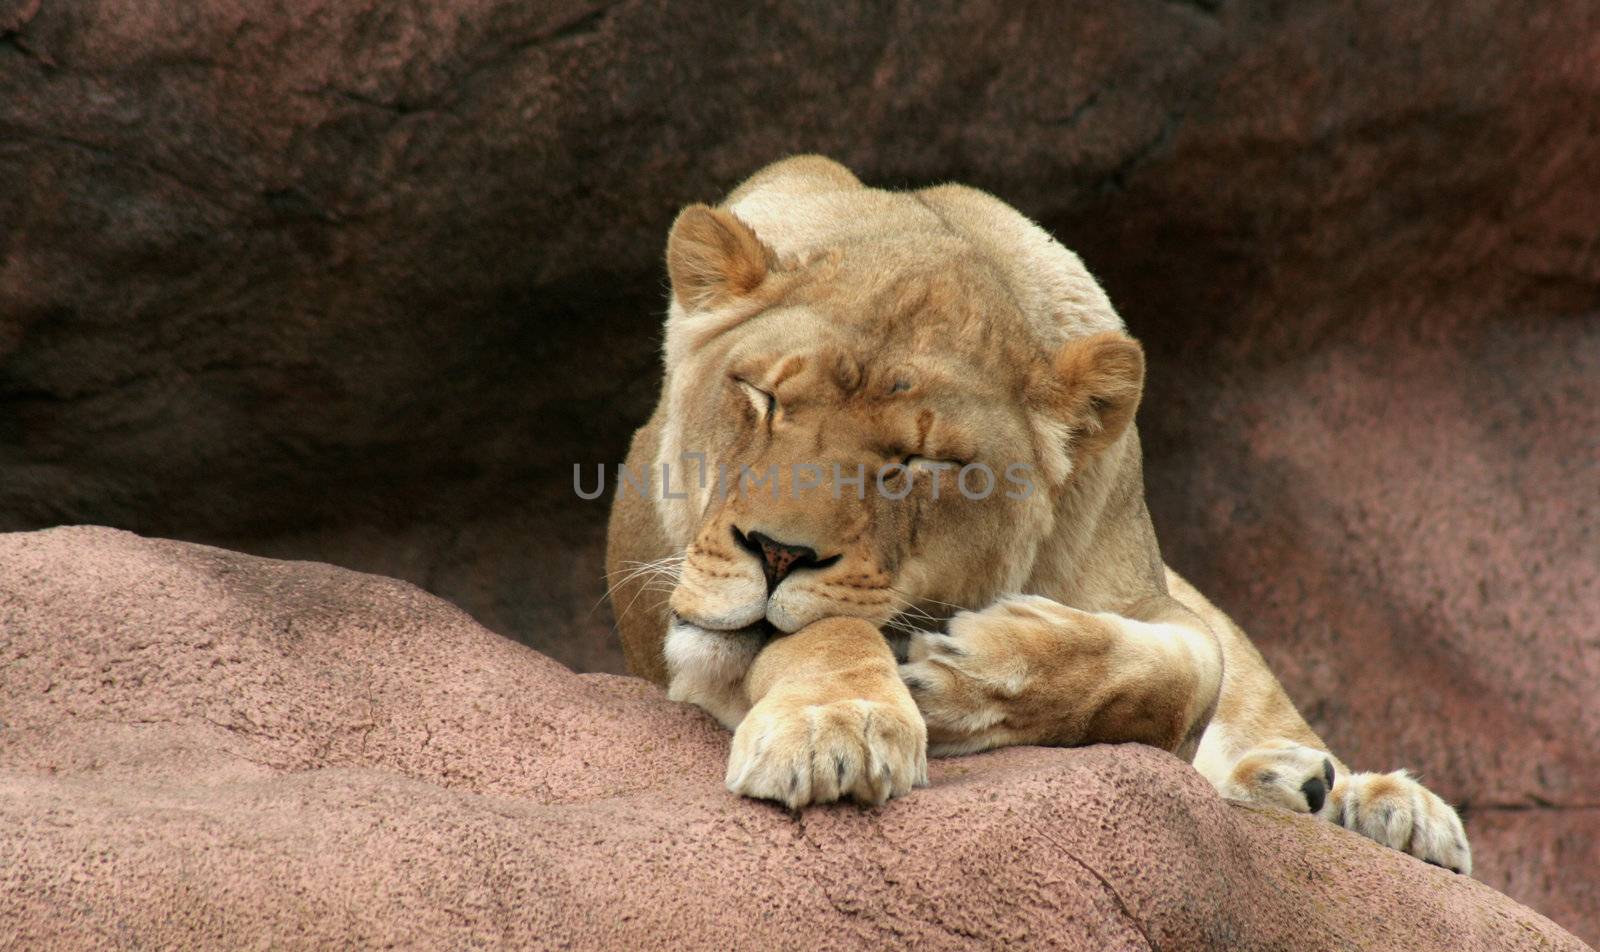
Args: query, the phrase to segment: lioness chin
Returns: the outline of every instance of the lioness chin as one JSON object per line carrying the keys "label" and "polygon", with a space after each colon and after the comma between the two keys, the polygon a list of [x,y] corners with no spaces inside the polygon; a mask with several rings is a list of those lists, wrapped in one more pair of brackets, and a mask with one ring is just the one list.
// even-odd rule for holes
{"label": "lioness chin", "polygon": [[1010,745],[1141,741],[1189,759],[1225,796],[1315,814],[1439,866],[1470,872],[1471,853],[1456,811],[1405,773],[1352,773],[1304,722],[1243,632],[1163,563],[1145,503],[1135,415],[1144,383],[1143,353],[1080,260],[1005,203],[957,184],[903,193],[867,188],[839,163],[804,155],[763,168],[717,206],[691,205],[674,222],[666,253],[671,286],[661,397],[650,422],[635,435],[626,466],[635,483],[618,485],[607,542],[613,601],[629,666],[735,730],[726,779],[731,791],[799,806],[845,798],[876,804],[926,782],[926,757]]}

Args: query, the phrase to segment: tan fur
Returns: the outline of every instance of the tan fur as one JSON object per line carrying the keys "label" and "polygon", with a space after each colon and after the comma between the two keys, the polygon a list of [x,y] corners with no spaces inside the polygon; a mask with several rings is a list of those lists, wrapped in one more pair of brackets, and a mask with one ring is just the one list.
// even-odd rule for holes
{"label": "tan fur", "polygon": [[[1140,741],[1189,758],[1224,794],[1320,815],[1440,865],[1470,869],[1470,853],[1453,810],[1405,774],[1349,774],[1305,723],[1241,630],[1163,563],[1145,505],[1136,413],[1144,380],[1143,354],[1079,259],[998,199],[958,185],[901,193],[870,189],[830,160],[806,155],[756,173],[716,208],[692,206],[679,216],[667,245],[673,293],[667,321],[661,402],[630,448],[629,468],[650,472],[650,497],[618,490],[607,550],[619,625],[629,666],[736,729],[727,778],[731,790],[796,806],[846,797],[876,803],[921,781],[927,752],[954,753],[1004,745]],[[979,461],[997,475],[1023,465],[1032,493],[963,498],[955,465]],[[866,471],[864,495],[814,478]],[[883,499],[872,476],[887,464],[902,464],[883,485],[904,499]],[[736,478],[741,466],[760,476],[775,465],[778,476],[764,483]],[[901,643],[907,659],[896,671],[886,639]],[[711,479],[694,479],[699,453]],[[719,463],[735,477],[716,486]]]}

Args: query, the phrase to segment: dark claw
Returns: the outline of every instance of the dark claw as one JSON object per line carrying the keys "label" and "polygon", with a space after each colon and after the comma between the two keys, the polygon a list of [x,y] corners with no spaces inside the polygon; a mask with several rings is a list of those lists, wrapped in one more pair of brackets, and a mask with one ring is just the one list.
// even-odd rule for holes
{"label": "dark claw", "polygon": [[1335,775],[1335,770],[1334,766],[1330,760],[1325,760],[1324,773],[1326,788],[1330,791],[1334,785]]}
{"label": "dark claw", "polygon": [[908,689],[914,692],[925,692],[931,689],[931,684],[923,679],[915,677],[908,677],[903,680]]}

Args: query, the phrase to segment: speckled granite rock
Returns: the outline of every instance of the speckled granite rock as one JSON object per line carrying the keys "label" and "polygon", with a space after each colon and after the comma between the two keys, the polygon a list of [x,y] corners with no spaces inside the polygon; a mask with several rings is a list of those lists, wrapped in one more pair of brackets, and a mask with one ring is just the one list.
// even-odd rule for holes
{"label": "speckled granite rock", "polygon": [[297,947],[777,948],[804,935],[807,948],[991,948],[1005,940],[1064,949],[1581,949],[1585,946],[1539,915],[1487,888],[1311,818],[1226,804],[1186,765],[1150,748],[1018,749],[936,763],[931,786],[881,809],[831,808],[796,814],[729,795],[720,784],[728,736],[704,716],[635,679],[573,673],[407,584],[313,563],[278,562],[100,528],[0,536],[0,937],[21,947]]}

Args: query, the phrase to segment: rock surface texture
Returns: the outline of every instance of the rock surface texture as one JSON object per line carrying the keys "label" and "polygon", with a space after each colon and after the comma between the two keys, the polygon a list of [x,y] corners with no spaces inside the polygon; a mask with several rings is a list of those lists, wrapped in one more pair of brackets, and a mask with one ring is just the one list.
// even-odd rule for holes
{"label": "rock surface texture", "polygon": [[89,522],[397,575],[453,600],[486,624],[581,670],[621,670],[599,580],[604,503],[573,499],[571,464],[617,461],[655,392],[664,231],[680,204],[717,197],[757,166],[790,151],[831,153],[879,185],[965,180],[1005,197],[1081,252],[1150,351],[1151,382],[1142,418],[1152,505],[1168,558],[1249,630],[1316,726],[1354,766],[1412,767],[1465,810],[1483,879],[1600,942],[1600,696],[1593,439],[1600,420],[1600,2],[1228,0],[847,5],[470,1],[0,0],[0,530]]}
{"label": "rock surface texture", "polygon": [[145,947],[300,947],[781,948],[804,936],[806,948],[993,948],[1005,941],[1062,949],[1584,949],[1552,922],[1487,888],[1311,818],[1228,804],[1183,763],[1150,748],[1021,749],[936,763],[931,786],[876,811],[842,806],[796,814],[728,794],[721,783],[728,736],[705,716],[633,678],[575,674],[408,584],[320,564],[280,562],[105,529],[77,528],[0,536],[0,930],[0,945],[34,948]]}

